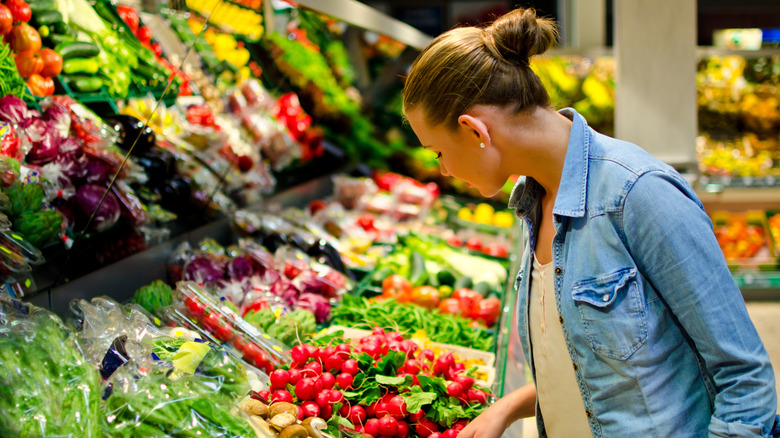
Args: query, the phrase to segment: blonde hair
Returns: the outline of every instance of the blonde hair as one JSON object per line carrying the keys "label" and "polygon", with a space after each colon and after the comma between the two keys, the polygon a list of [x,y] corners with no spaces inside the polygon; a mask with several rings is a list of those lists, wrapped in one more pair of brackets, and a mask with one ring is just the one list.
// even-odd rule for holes
{"label": "blonde hair", "polygon": [[518,8],[502,16],[485,28],[469,27],[455,28],[435,38],[420,54],[414,62],[405,82],[403,97],[404,112],[419,107],[423,109],[426,122],[433,126],[443,123],[452,130],[457,126],[457,118],[476,104],[496,105],[511,108],[515,113],[539,106],[549,106],[549,97],[541,82],[529,66],[529,58],[544,52],[554,44],[558,36],[555,24],[552,20],[537,17],[535,10]]}

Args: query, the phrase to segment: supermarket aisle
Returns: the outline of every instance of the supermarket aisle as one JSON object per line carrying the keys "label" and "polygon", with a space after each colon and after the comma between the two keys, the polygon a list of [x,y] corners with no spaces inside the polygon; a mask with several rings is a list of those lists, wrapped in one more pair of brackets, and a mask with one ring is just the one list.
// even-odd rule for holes
{"label": "supermarket aisle", "polygon": [[[780,397],[780,301],[776,302],[748,302],[747,307],[748,311],[765,346],[770,356],[776,375],[776,388]],[[522,438],[537,438],[538,436],[534,419],[524,419],[522,426]],[[517,437],[517,434],[505,434],[505,437]]]}

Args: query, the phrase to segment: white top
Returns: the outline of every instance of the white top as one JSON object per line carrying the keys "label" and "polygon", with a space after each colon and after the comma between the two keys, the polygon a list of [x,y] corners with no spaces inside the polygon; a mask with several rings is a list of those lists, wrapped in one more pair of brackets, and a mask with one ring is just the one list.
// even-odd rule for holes
{"label": "white top", "polygon": [[565,342],[558,311],[554,287],[554,274],[552,270],[552,262],[542,266],[534,257],[530,289],[529,312],[529,326],[533,358],[536,372],[537,399],[543,416],[546,432],[549,438],[564,437],[588,437],[592,436],[581,395],[577,383],[572,361]]}

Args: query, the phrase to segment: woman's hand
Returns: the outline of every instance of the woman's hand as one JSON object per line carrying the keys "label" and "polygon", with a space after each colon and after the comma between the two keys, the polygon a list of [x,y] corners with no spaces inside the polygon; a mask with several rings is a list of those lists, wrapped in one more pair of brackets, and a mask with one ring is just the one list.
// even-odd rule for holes
{"label": "woman's hand", "polygon": [[533,416],[535,412],[536,400],[536,389],[534,384],[528,384],[500,399],[471,422],[458,435],[459,438],[500,438],[508,427],[518,419]]}

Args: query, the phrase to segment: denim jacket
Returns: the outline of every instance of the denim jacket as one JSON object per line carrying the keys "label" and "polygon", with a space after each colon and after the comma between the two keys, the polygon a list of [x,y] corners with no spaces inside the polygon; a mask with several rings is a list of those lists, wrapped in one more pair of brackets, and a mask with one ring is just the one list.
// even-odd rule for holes
{"label": "denim jacket", "polygon": [[[635,145],[602,135],[588,127],[584,118],[569,107],[560,112],[573,120],[560,186],[553,212],[556,232],[553,243],[556,300],[564,335],[594,437],[747,437],[772,436],[777,404],[774,375],[769,358],[746,310],[744,300],[729,271],[712,229],[712,225],[693,189],[677,172]],[[540,208],[541,186],[531,178],[520,178],[508,203],[525,222],[527,235],[517,280],[519,336],[535,377],[528,324],[529,279]],[[537,420],[540,436],[545,436],[543,414],[537,405]]]}

